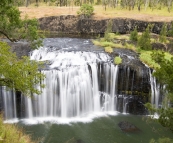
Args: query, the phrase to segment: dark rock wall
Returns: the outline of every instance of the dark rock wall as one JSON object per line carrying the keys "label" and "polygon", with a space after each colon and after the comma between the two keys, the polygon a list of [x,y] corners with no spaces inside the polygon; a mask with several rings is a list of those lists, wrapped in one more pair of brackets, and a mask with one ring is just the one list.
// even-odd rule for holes
{"label": "dark rock wall", "polygon": [[[41,18],[39,19],[40,27],[43,31],[44,30],[52,32],[55,32],[59,34],[99,34],[104,33],[107,26],[107,24],[110,19],[105,19],[99,20],[91,19],[81,18],[77,16],[69,15],[65,16],[54,16]],[[134,29],[135,27],[136,26],[139,32],[140,32],[144,31],[148,24],[154,24],[153,31],[151,32],[155,33],[159,33],[163,24],[163,22],[150,22],[135,20],[131,19],[119,18],[114,18],[112,19],[113,23],[112,32],[117,32],[121,34],[125,34],[128,33]],[[171,22],[168,23],[168,29],[171,23]]]}

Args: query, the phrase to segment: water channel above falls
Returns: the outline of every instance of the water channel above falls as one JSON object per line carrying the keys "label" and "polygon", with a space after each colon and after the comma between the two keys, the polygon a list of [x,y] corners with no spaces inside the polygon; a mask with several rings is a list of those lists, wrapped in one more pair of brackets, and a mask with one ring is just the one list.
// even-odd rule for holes
{"label": "water channel above falls", "polygon": [[[25,97],[12,91],[6,91],[6,87],[1,87],[0,90],[1,106],[4,110],[5,122],[13,122],[17,121],[19,126],[23,126],[26,132],[33,134],[33,138],[43,138],[45,143],[100,143],[124,143],[129,142],[136,143],[148,141],[151,137],[152,129],[144,127],[145,121],[142,121],[141,116],[135,116],[126,113],[131,113],[141,115],[148,114],[143,104],[150,101],[158,107],[161,101],[160,93],[154,78],[151,75],[151,71],[137,59],[137,54],[129,50],[115,49],[111,55],[104,52],[103,48],[95,46],[92,44],[91,40],[86,39],[68,38],[48,38],[44,40],[44,46],[30,53],[31,60],[44,61],[45,65],[41,70],[46,76],[45,80],[43,81],[46,86],[42,91],[42,95],[35,95],[31,98]],[[136,124],[140,130],[137,132],[132,134],[122,132],[117,125],[119,122],[124,120]],[[123,60],[122,65],[115,65],[113,62],[115,56],[120,56]],[[159,135],[153,132],[153,137],[157,138]],[[145,132],[147,132],[147,137],[144,136]]]}

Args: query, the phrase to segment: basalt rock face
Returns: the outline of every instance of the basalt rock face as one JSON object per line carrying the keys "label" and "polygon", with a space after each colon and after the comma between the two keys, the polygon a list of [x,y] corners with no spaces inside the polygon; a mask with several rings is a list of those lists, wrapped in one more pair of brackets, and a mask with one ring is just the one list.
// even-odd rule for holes
{"label": "basalt rock face", "polygon": [[[41,18],[39,19],[40,27],[43,30],[54,32],[55,32],[58,34],[101,34],[105,32],[107,25],[107,24],[110,19],[104,19],[98,20],[90,18],[82,18],[78,16],[70,15],[66,15],[68,16],[54,16]],[[152,33],[159,33],[163,24],[163,22],[149,22],[136,20],[132,19],[118,18],[113,18],[112,20],[113,22],[112,32],[117,32],[121,34],[125,34],[130,32],[131,31],[136,27],[139,32],[141,32],[145,30],[149,23],[154,25]],[[168,24],[168,29],[170,24],[170,22],[166,24]]]}
{"label": "basalt rock face", "polygon": [[24,43],[22,42],[18,43],[8,42],[8,43],[11,47],[11,51],[15,53],[16,53],[17,57],[21,58],[23,56],[28,56],[30,51],[32,50],[32,49],[28,43]]}

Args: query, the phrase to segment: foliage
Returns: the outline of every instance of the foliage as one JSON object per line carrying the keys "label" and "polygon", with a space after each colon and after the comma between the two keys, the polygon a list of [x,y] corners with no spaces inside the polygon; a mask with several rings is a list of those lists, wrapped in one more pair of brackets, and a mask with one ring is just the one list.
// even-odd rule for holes
{"label": "foliage", "polygon": [[156,68],[156,72],[154,72],[154,76],[159,80],[159,82],[166,86],[167,93],[168,92],[173,93],[173,85],[172,87],[173,81],[173,57],[172,57],[169,59],[166,57],[164,52],[162,51],[153,51],[152,55],[152,59],[161,66],[159,67],[161,68]]}
{"label": "foliage", "polygon": [[159,81],[161,84],[165,86],[165,88],[164,90],[166,95],[165,96],[164,100],[163,105],[160,109],[156,109],[150,106],[148,106],[148,109],[151,111],[153,111],[152,114],[157,113],[159,114],[159,120],[158,118],[159,123],[165,127],[166,127],[172,130],[173,132],[173,109],[172,107],[168,105],[168,101],[170,101],[170,104],[173,100],[173,86],[172,88],[173,82],[173,59],[172,54],[169,58],[163,51],[153,51],[152,55],[151,55],[153,60],[158,64],[159,64],[160,67],[157,67],[155,72],[153,74]]}
{"label": "foliage", "polygon": [[152,55],[151,57],[152,51],[147,51],[141,50],[140,53],[140,57],[139,55],[140,60],[151,68],[155,68],[154,69],[158,67],[159,68],[160,67],[158,63],[157,63],[153,60],[152,59]]}
{"label": "foliage", "polygon": [[[0,84],[1,86],[4,85],[22,92],[25,95],[31,95],[31,93],[35,93],[38,94],[41,92],[37,89],[35,89],[35,86],[39,84],[40,84],[40,82],[44,77],[38,70],[38,63],[35,61],[29,61],[31,60],[27,57],[23,57],[22,59],[18,59],[16,55],[14,53],[10,52],[10,48],[6,43],[0,42],[0,64],[1,62],[0,71]],[[41,84],[40,86],[43,87],[45,86]]]}
{"label": "foliage", "polygon": [[130,34],[130,40],[135,41],[139,40],[138,39],[138,36],[137,27],[135,27],[134,32],[133,30]]}
{"label": "foliage", "polygon": [[25,19],[21,19],[19,10],[17,7],[13,6],[14,2],[17,2],[14,0],[2,0],[0,6],[0,35],[2,35],[9,39],[12,42],[16,42],[22,39],[24,39],[31,43],[32,47],[35,48],[41,45],[42,41],[40,38],[40,36],[38,33],[38,21],[35,19],[28,19],[26,16]]}
{"label": "foliage", "polygon": [[30,138],[30,136],[26,135],[24,135],[22,130],[18,128],[17,127],[17,126],[10,124],[4,124],[3,121],[2,115],[0,115],[0,142],[3,143],[33,143]]}
{"label": "foliage", "polygon": [[150,143],[172,143],[173,141],[173,140],[172,140],[169,138],[159,138],[157,141],[153,139],[150,140]]}
{"label": "foliage", "polygon": [[164,24],[161,29],[159,39],[160,42],[165,43],[167,42],[167,36],[166,38],[167,32],[167,26],[164,22]]}
{"label": "foliage", "polygon": [[114,52],[112,51],[114,50],[110,47],[105,47],[105,52],[110,53]]}
{"label": "foliage", "polygon": [[151,50],[152,46],[151,47],[150,33],[151,25],[148,25],[146,29],[142,34],[138,40],[137,44],[138,44],[139,47],[143,50]]}
{"label": "foliage", "polygon": [[114,59],[114,63],[118,65],[122,63],[122,61],[121,57],[115,57]]}
{"label": "foliage", "polygon": [[170,29],[168,31],[168,36],[173,37],[173,24],[172,22]]}
{"label": "foliage", "polygon": [[112,20],[109,20],[107,24],[107,26],[106,30],[104,34],[104,40],[108,42],[111,42],[112,40],[111,34],[109,33],[112,33],[112,27],[113,25]]}
{"label": "foliage", "polygon": [[93,14],[94,10],[94,7],[91,5],[87,4],[83,4],[80,8],[80,9],[77,13],[77,14],[87,16],[85,17],[89,17]]}

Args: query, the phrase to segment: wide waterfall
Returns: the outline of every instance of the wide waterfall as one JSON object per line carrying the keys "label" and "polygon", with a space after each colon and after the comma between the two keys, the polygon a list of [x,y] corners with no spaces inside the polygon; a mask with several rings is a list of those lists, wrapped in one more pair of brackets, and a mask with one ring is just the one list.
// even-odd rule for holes
{"label": "wide waterfall", "polygon": [[[35,50],[31,55],[31,60],[45,61],[49,61],[49,65],[48,69],[41,71],[46,75],[46,79],[43,81],[46,86],[42,91],[42,95],[34,95],[32,99],[25,97],[26,107],[27,113],[26,117],[30,118],[35,117],[63,117],[61,118],[87,116],[87,114],[91,114],[94,112],[99,112],[116,111],[116,105],[117,99],[116,90],[118,67],[109,62],[110,58],[107,54],[103,53],[81,52],[60,52],[55,50],[50,52],[48,48],[40,48],[39,50]],[[99,88],[99,75],[100,77],[103,71],[106,75],[106,81],[105,88],[101,91]],[[103,65],[103,70],[101,66],[101,65]]]}
{"label": "wide waterfall", "polygon": [[[115,113],[119,112],[126,113],[128,112],[138,114],[142,114],[146,111],[143,101],[148,102],[148,95],[151,88],[152,94],[156,93],[155,79],[152,78],[149,70],[144,66],[135,70],[128,66],[121,66],[113,64],[113,57],[109,54],[105,53],[104,51],[90,50],[78,49],[81,47],[89,47],[88,41],[79,40],[76,47],[76,41],[74,42],[75,46],[69,42],[73,40],[69,39],[64,42],[60,41],[60,49],[55,42],[53,46],[46,45],[48,42],[42,47],[30,53],[30,59],[43,62],[45,67],[41,67],[41,72],[45,74],[46,78],[42,81],[46,86],[42,90],[42,95],[33,95],[30,97],[26,97],[20,94],[10,90],[6,90],[6,87],[1,87],[0,92],[3,103],[0,104],[4,111],[5,118],[7,120],[16,118],[23,119],[36,119],[55,118],[57,119],[84,118],[94,114],[101,115],[105,115],[108,113]],[[134,58],[128,55],[119,53],[119,55],[124,56],[129,64]],[[152,102],[158,106],[157,98],[153,95],[152,98]],[[150,79],[153,87],[148,87],[149,81]],[[39,85],[35,88],[40,88]],[[67,44],[68,48],[65,48]]]}

